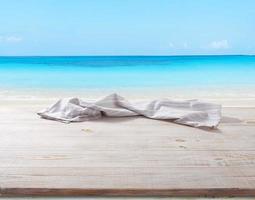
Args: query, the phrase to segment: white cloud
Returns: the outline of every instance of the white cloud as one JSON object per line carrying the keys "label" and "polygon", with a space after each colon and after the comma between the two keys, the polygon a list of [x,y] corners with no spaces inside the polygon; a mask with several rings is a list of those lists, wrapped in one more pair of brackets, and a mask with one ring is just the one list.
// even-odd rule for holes
{"label": "white cloud", "polygon": [[176,43],[170,42],[169,45],[170,48],[183,49],[188,49],[189,48],[189,44],[186,42],[180,43]]}
{"label": "white cloud", "polygon": [[226,40],[221,40],[219,41],[214,41],[209,44],[209,47],[215,49],[226,49],[230,48],[229,42]]}
{"label": "white cloud", "polygon": [[17,43],[22,41],[24,39],[22,37],[18,36],[1,36],[0,34],[0,42],[11,43]]}
{"label": "white cloud", "polygon": [[170,48],[174,48],[175,46],[171,41],[169,44]]}
{"label": "white cloud", "polygon": [[23,40],[24,39],[18,36],[8,36],[7,38],[6,36],[6,41],[9,42],[13,42],[14,43],[19,42]]}
{"label": "white cloud", "polygon": [[183,43],[183,48],[186,49],[189,47],[188,43],[186,42]]}

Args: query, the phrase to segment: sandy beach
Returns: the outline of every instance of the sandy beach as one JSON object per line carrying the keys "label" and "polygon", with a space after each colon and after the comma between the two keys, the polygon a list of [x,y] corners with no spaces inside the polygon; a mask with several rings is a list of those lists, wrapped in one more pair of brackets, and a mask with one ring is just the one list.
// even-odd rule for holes
{"label": "sandy beach", "polygon": [[[125,189],[130,188],[159,189],[198,189],[198,196],[208,189],[215,189],[219,188],[230,189],[233,194],[235,188],[247,190],[254,195],[255,181],[255,146],[255,107],[251,106],[254,101],[248,99],[247,103],[240,101],[228,106],[225,101],[222,112],[223,118],[217,130],[206,130],[180,125],[165,121],[152,120],[139,117],[131,118],[105,118],[95,121],[68,124],[42,119],[35,113],[55,102],[55,98],[10,99],[1,100],[0,109],[0,133],[1,137],[0,144],[0,163],[1,177],[0,182],[1,188],[96,188],[100,189],[111,188]],[[16,192],[11,190],[6,195]],[[222,191],[224,195],[229,193]]]}
{"label": "sandy beach", "polygon": [[154,1],[142,0],[118,1],[114,0],[100,1],[78,0],[74,1],[28,0],[1,1],[0,60],[0,197],[27,199],[39,198],[116,199],[177,199],[181,200],[196,199],[255,199],[255,27],[255,0],[244,1],[210,0],[197,1],[161,0]]}

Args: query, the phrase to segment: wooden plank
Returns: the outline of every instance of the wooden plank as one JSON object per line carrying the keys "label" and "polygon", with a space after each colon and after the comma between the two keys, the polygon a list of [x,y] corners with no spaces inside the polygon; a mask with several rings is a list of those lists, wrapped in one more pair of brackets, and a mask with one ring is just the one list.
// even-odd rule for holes
{"label": "wooden plank", "polygon": [[65,167],[122,167],[124,168],[132,163],[132,167],[145,167],[150,166],[151,168],[156,167],[234,167],[253,167],[255,164],[255,151],[192,151],[188,150],[168,151],[159,151],[161,150],[153,151],[133,151],[135,150],[95,151],[89,150],[85,152],[78,153],[73,149],[69,151],[65,150],[61,150],[53,151],[46,149],[43,151],[37,151],[31,152],[27,150],[22,152],[11,150],[13,152],[1,151],[3,155],[1,157],[0,168],[9,167],[54,167],[58,166]]}
{"label": "wooden plank", "polygon": [[94,196],[98,197],[102,196],[107,197],[120,197],[118,196],[127,197],[137,197],[152,196],[159,197],[159,196],[174,197],[227,197],[225,196],[232,197],[248,197],[255,196],[255,192],[254,189],[223,188],[201,189],[80,189],[62,188],[58,189],[48,188],[5,188],[0,190],[0,196],[49,196],[73,196],[71,197],[78,196]]}
{"label": "wooden plank", "polygon": [[119,189],[138,188],[145,189],[178,189],[195,188],[199,189],[204,188],[230,188],[251,189],[255,187],[254,183],[255,179],[254,171],[253,167],[244,167],[241,169],[238,167],[181,167],[153,167],[155,168],[145,167],[134,168],[130,165],[126,167],[63,167],[59,166],[53,167],[31,167],[1,168],[1,186],[5,188],[10,188],[14,185],[19,188],[21,188],[25,186],[29,188],[37,187],[44,188],[81,188],[89,189],[94,188],[103,189],[107,188],[112,189],[118,188]]}

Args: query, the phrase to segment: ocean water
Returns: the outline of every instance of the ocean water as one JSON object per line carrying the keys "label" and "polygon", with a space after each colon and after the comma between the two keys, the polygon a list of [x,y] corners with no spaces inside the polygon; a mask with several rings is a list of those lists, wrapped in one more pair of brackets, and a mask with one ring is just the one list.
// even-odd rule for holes
{"label": "ocean water", "polygon": [[63,91],[110,90],[114,91],[125,90],[129,91],[143,89],[149,91],[168,90],[175,89],[179,91],[181,87],[184,92],[198,90],[203,90],[212,91],[217,88],[225,89],[235,89],[241,91],[245,88],[251,91],[255,86],[255,56],[99,56],[69,57],[0,57],[0,91],[35,91]]}

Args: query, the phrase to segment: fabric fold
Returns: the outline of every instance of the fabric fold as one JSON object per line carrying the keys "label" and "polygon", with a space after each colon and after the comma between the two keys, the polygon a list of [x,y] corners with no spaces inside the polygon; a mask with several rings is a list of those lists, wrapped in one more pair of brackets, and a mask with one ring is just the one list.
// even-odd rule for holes
{"label": "fabric fold", "polygon": [[50,107],[38,113],[42,118],[66,122],[79,122],[98,119],[102,117],[119,117],[142,116],[153,119],[164,120],[169,120],[176,123],[196,127],[206,127],[213,128],[217,127],[221,119],[221,105],[216,104],[201,102],[197,100],[177,101],[166,99],[147,101],[130,102],[117,94],[112,94],[100,100],[92,102],[87,102],[77,98],[62,99],[60,100]]}

